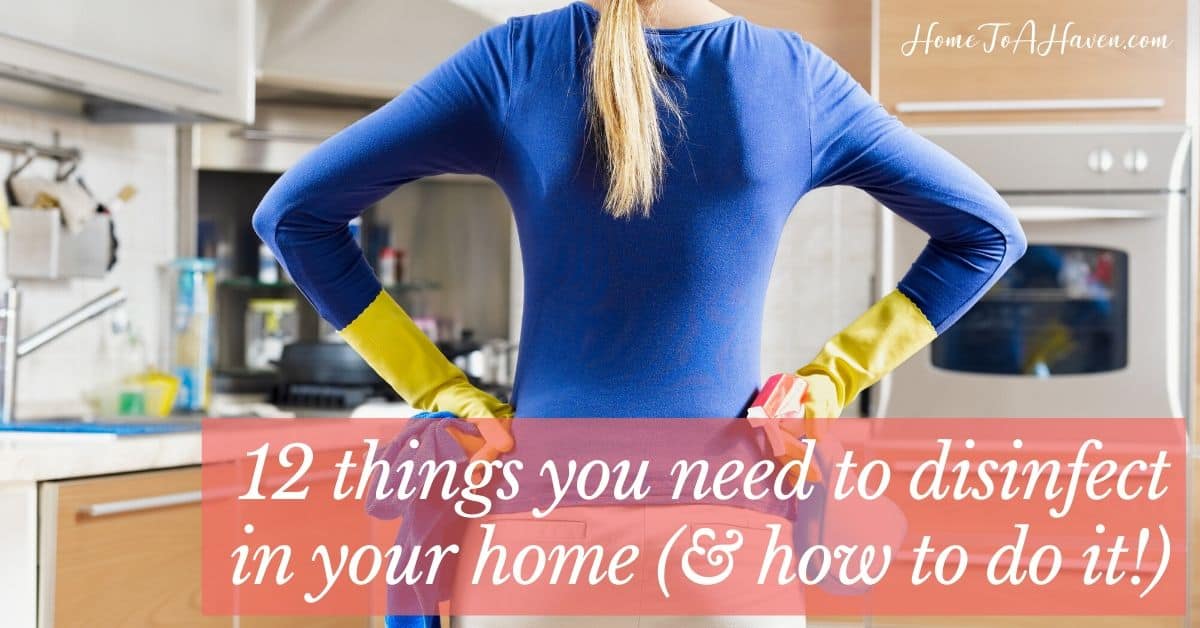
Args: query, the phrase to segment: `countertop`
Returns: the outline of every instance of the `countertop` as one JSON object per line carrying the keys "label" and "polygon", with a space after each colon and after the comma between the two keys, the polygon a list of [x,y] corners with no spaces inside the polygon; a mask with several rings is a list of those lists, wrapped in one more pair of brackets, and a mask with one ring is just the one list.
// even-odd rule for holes
{"label": "countertop", "polygon": [[[32,482],[197,465],[201,463],[201,434],[199,430],[177,433],[119,436],[104,434],[51,434],[28,432],[0,432],[0,483]],[[403,403],[369,403],[352,411],[317,412],[313,411],[296,412],[299,416],[309,418],[329,418],[334,416],[358,418],[394,418],[411,416],[415,411]]]}
{"label": "countertop", "polygon": [[12,433],[0,435],[0,483],[39,481],[195,465],[201,462],[201,433],[197,431],[180,433],[115,437],[107,435]]}
{"label": "countertop", "polygon": [[[196,465],[201,464],[201,432],[194,431],[177,433],[125,436],[72,434],[0,433],[0,484],[73,478]],[[354,413],[356,418],[394,418],[398,415],[409,416],[411,408],[398,408],[399,404],[381,404],[363,407]],[[1192,460],[1200,460],[1200,447],[1189,453]]]}

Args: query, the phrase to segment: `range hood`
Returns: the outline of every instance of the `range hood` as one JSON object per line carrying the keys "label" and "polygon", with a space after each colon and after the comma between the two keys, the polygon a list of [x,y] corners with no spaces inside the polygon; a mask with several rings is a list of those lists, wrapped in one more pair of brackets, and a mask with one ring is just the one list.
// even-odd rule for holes
{"label": "range hood", "polygon": [[541,12],[563,6],[570,0],[257,0],[255,22],[257,116],[253,125],[202,125],[197,129],[194,150],[195,164],[202,169],[267,172],[283,172],[312,147],[408,88],[484,31],[514,16]]}
{"label": "range hood", "polygon": [[514,15],[534,13],[565,5],[568,0],[260,0],[258,6],[258,83],[264,94],[287,92],[322,94],[352,98],[390,98],[414,83],[480,33]]}

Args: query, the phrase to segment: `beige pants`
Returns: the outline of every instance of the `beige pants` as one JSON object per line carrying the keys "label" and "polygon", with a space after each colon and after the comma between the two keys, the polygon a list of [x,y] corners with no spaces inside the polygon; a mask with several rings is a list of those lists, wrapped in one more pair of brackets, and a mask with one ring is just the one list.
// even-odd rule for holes
{"label": "beige pants", "polygon": [[[667,521],[686,521],[693,524],[706,524],[743,529],[752,542],[762,542],[769,523],[788,524],[776,517],[736,507],[703,505],[675,505],[671,506],[607,506],[559,508],[545,519],[535,519],[527,513],[495,515],[483,519],[478,523],[493,523],[496,539],[506,539],[505,544],[553,540],[567,543],[616,545],[627,542],[636,535],[644,535],[644,547],[662,547],[677,527]],[[693,615],[676,617],[662,616],[465,616],[452,618],[454,628],[805,628],[805,615],[771,616],[709,616],[699,607]],[[472,525],[463,543],[464,554],[470,555],[482,545],[484,534],[480,525]],[[472,570],[464,565],[457,574],[453,600],[469,594]],[[755,608],[754,599],[740,600],[740,607]],[[801,593],[797,590],[796,608],[802,608]],[[784,538],[790,538],[790,528],[784,527]]]}

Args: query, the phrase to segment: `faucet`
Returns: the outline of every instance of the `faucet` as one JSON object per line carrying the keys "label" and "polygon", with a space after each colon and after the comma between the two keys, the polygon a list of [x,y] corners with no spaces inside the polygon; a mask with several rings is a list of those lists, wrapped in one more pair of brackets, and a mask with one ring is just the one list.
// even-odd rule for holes
{"label": "faucet", "polygon": [[20,358],[26,356],[84,323],[124,303],[128,296],[119,288],[115,288],[86,303],[25,338],[18,339],[18,329],[21,295],[19,290],[14,286],[3,292],[3,301],[0,305],[0,324],[2,328],[3,358],[2,366],[3,372],[0,381],[0,424],[12,423],[15,417],[17,366]]}

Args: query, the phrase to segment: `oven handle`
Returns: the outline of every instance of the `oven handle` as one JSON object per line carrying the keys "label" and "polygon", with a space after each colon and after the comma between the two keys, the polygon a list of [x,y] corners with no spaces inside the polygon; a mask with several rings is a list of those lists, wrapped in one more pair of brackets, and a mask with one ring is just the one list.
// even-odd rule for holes
{"label": "oven handle", "polygon": [[1154,218],[1157,213],[1147,210],[1094,208],[1062,206],[1014,206],[1010,208],[1021,223],[1052,222],[1072,222],[1102,220],[1137,220]]}

